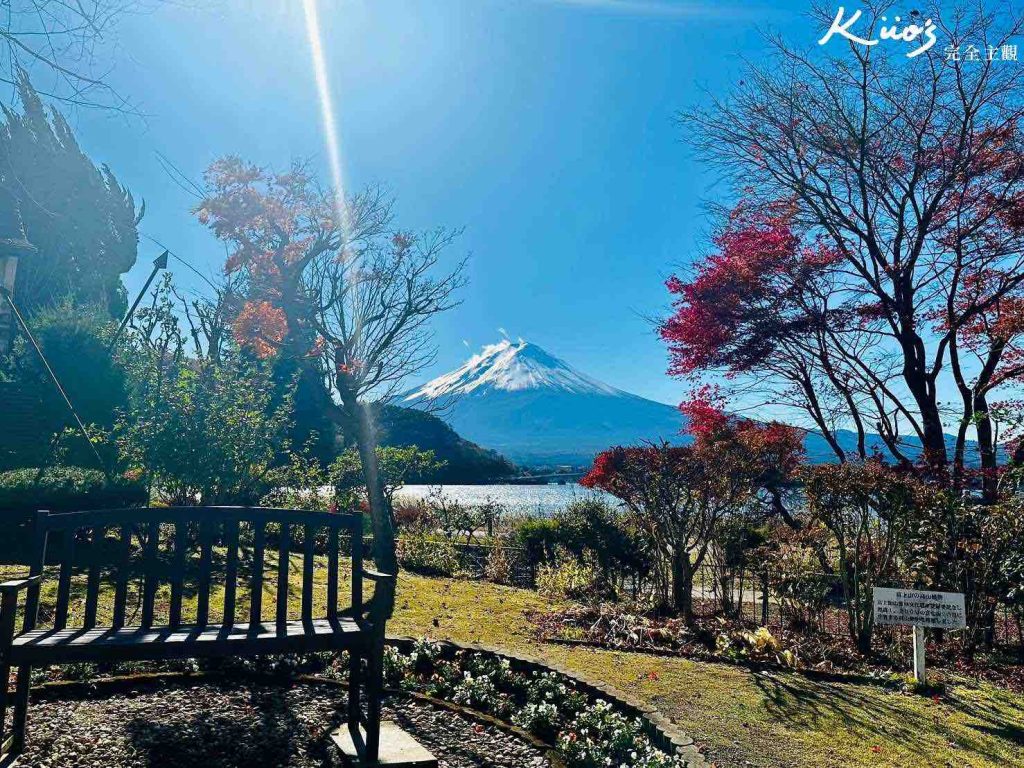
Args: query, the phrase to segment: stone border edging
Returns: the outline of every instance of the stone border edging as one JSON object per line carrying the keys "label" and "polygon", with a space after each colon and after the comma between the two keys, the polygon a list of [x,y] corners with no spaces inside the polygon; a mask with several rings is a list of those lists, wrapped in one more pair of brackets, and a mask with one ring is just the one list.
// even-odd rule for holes
{"label": "stone border edging", "polygon": [[[710,764],[692,739],[654,707],[612,686],[556,664],[550,664],[536,657],[505,649],[491,647],[476,643],[463,644],[448,640],[436,640],[441,646],[459,650],[484,653],[508,660],[514,670],[522,672],[554,672],[568,679],[582,692],[594,698],[604,699],[623,711],[628,717],[640,718],[647,736],[657,748],[669,754],[683,758],[689,768],[710,768]],[[418,639],[404,636],[389,636],[386,642],[407,654]]]}

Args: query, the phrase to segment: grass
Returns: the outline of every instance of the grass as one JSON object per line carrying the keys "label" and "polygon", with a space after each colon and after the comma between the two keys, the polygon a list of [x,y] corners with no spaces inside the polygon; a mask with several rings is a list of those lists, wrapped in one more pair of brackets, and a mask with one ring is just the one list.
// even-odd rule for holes
{"label": "grass", "polygon": [[552,605],[533,592],[475,582],[405,576],[400,580],[398,608],[389,632],[487,644],[525,651],[602,680],[653,704],[708,749],[712,758],[727,766],[830,768],[834,766],[921,766],[1024,767],[1024,697],[986,684],[954,679],[942,704],[928,698],[894,691],[879,685],[814,681],[795,672],[754,673],[742,667],[639,654],[540,644],[532,635],[523,611],[544,609]]}
{"label": "grass", "polygon": [[[787,672],[760,673],[736,666],[630,653],[540,644],[534,637],[524,612],[554,607],[549,601],[529,591],[485,583],[401,575],[396,614],[388,626],[391,633],[480,643],[529,652],[613,685],[657,706],[664,714],[677,722],[724,766],[831,768],[835,766],[970,766],[974,768],[1024,767],[1024,697],[982,682],[953,678],[942,702],[873,685],[848,682],[824,682]],[[239,589],[238,617],[247,615],[249,598],[244,588]],[[264,616],[269,619],[274,603],[271,581],[264,599]],[[44,609],[54,598],[55,580],[49,579],[43,595]],[[223,609],[220,591],[211,594],[211,617]],[[317,605],[324,605],[323,569],[318,569]],[[166,608],[168,593],[164,586],[158,596],[158,613]],[[185,618],[195,613],[193,597],[185,600]],[[295,613],[300,595],[293,578],[291,594]],[[301,572],[301,557],[291,563],[292,573]],[[74,592],[81,598],[84,589],[76,580]],[[276,566],[268,552],[268,575]]]}

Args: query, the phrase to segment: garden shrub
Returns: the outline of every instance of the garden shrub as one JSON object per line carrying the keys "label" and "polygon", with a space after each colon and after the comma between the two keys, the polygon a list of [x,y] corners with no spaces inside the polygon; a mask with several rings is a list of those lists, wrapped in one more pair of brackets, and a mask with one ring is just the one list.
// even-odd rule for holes
{"label": "garden shrub", "polygon": [[602,597],[602,584],[599,571],[594,565],[566,556],[561,556],[555,564],[541,566],[538,570],[536,581],[538,590],[544,597],[578,600],[592,600]]}
{"label": "garden shrub", "polygon": [[819,526],[809,526],[799,531],[780,525],[772,529],[770,546],[766,546],[761,550],[769,576],[770,588],[780,601],[782,618],[790,628],[797,631],[820,630],[823,618],[838,585],[836,576],[823,573],[819,553],[827,547],[829,542],[826,531]]}
{"label": "garden shrub", "polygon": [[429,527],[430,512],[422,501],[408,501],[404,499],[396,499],[391,507],[396,531],[400,533],[422,530]]}
{"label": "garden shrub", "polygon": [[108,480],[100,470],[75,467],[54,467],[50,468],[24,468],[0,473],[0,511],[33,511],[39,509],[58,511],[127,507],[145,505],[147,498],[145,485],[136,480],[121,476]]}
{"label": "garden shrub", "polygon": [[454,576],[459,569],[459,559],[457,549],[451,541],[443,537],[435,536],[422,532],[413,532],[398,540],[397,555],[400,566],[406,570],[424,575],[447,576]]}
{"label": "garden shrub", "polygon": [[641,537],[627,525],[627,517],[602,499],[581,499],[571,502],[555,515],[555,542],[581,562],[592,562],[599,568],[602,591],[614,598],[619,583],[625,580],[627,575],[642,579],[650,573],[653,563]]}
{"label": "garden shrub", "polygon": [[530,563],[537,565],[551,563],[554,559],[555,548],[559,542],[559,524],[557,520],[550,518],[529,518],[522,521],[515,529],[512,535],[512,545],[525,550]]}
{"label": "garden shrub", "polygon": [[792,650],[783,648],[782,642],[765,627],[761,627],[753,631],[724,632],[717,637],[716,650],[724,657],[738,660],[767,661],[793,668],[797,666],[798,660]]}
{"label": "garden shrub", "polygon": [[516,575],[520,572],[521,560],[521,550],[515,550],[500,544],[490,548],[485,565],[484,572],[485,578],[493,583],[505,585],[516,585],[519,581]]}

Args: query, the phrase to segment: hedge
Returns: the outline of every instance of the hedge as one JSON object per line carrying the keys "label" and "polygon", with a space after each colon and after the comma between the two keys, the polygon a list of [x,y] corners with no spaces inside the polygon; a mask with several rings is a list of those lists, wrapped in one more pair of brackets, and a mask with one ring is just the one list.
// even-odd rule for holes
{"label": "hedge", "polygon": [[28,552],[24,549],[30,540],[29,528],[34,510],[45,509],[56,512],[90,509],[119,508],[145,505],[148,499],[146,485],[123,478],[115,478],[110,481],[98,470],[73,467],[56,467],[52,468],[24,468],[0,473],[0,562],[26,562]]}
{"label": "hedge", "polygon": [[24,468],[0,473],[0,510],[5,512],[44,509],[55,511],[69,511],[83,509],[114,508],[145,505],[147,498],[146,487],[141,483],[121,478],[115,478],[109,483],[103,473],[97,470],[74,467],[55,467],[41,470],[37,468]]}

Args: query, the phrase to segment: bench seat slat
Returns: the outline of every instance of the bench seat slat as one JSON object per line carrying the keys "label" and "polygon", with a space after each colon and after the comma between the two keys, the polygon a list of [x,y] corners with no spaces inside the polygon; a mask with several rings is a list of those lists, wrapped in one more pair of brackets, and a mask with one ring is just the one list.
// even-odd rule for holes
{"label": "bench seat slat", "polygon": [[354,619],[344,617],[333,620],[323,619],[308,622],[292,621],[282,624],[268,622],[256,625],[238,624],[231,626],[209,625],[181,625],[175,628],[143,628],[139,627],[49,630],[37,630],[16,636],[11,652],[12,664],[29,663],[45,660],[53,661],[122,658],[149,658],[184,657],[253,652],[273,652],[295,648],[327,649],[353,646],[366,641],[365,628]]}

